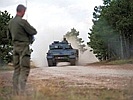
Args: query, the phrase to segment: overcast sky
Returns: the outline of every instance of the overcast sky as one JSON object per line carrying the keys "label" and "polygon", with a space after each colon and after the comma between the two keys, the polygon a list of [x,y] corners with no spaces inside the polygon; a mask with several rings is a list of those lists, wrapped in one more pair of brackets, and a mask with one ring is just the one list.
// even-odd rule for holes
{"label": "overcast sky", "polygon": [[[88,39],[88,36],[89,28],[91,28],[92,24],[92,15],[94,7],[97,6],[102,5],[102,0],[27,0],[27,9],[26,13],[24,17],[25,18],[30,22],[30,24],[36,28],[38,32],[39,33],[35,36],[36,40],[32,47],[34,49],[34,53],[32,54],[32,58],[34,59],[38,59],[37,56],[38,54],[38,58],[40,56],[38,53],[38,52],[41,54],[45,54],[47,50],[48,48],[49,43],[50,43],[54,40],[61,40],[64,34],[65,34],[69,31],[74,27],[80,34],[79,36],[85,40],[87,43]],[[26,7],[26,0],[0,0],[0,10],[2,11],[7,10],[13,16],[15,16],[16,12],[16,6],[19,4],[24,4]],[[45,55],[43,56],[45,59]],[[45,48],[45,53],[44,51]]]}

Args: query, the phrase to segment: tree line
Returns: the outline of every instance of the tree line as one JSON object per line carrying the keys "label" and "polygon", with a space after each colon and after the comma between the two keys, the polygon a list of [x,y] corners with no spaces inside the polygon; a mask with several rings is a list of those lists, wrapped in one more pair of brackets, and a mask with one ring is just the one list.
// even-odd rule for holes
{"label": "tree line", "polygon": [[90,42],[89,40],[88,44],[92,49],[93,52],[99,60],[108,60],[125,59],[129,59],[133,57],[133,1],[131,0],[103,0],[103,5],[97,6],[95,6],[93,14],[93,25],[88,34],[89,36]]}

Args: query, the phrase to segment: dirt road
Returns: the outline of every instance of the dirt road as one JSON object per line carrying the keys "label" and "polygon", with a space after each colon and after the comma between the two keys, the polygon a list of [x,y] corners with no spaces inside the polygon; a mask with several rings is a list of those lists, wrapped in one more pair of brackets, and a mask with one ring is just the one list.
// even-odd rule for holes
{"label": "dirt road", "polygon": [[[130,85],[133,85],[133,66],[132,64],[128,64],[128,65],[107,65],[100,65],[78,66],[60,65],[59,65],[55,67],[43,67],[32,69],[31,70],[28,80],[28,84],[30,85],[37,84],[39,85],[43,84],[42,82],[46,83],[45,82],[45,81],[50,80],[56,81],[60,83],[60,82],[64,82],[68,86],[86,86],[92,88],[100,88],[117,89],[123,89],[129,87],[130,89]],[[12,75],[13,71],[7,71],[5,72],[0,72],[0,79],[3,80],[4,84],[10,85],[12,82]],[[2,82],[1,84],[3,84]]]}
{"label": "dirt road", "polygon": [[61,66],[53,67],[45,67],[33,69],[31,71],[29,79],[29,83],[32,81],[37,82],[37,80],[49,80],[49,79],[58,81],[58,82],[62,81],[66,83],[69,86],[87,86],[93,88],[106,88],[111,89],[109,88],[118,89],[123,89],[128,87],[132,80],[133,76],[133,65],[129,65],[111,66],[107,65],[97,66],[79,66],[59,65]]}

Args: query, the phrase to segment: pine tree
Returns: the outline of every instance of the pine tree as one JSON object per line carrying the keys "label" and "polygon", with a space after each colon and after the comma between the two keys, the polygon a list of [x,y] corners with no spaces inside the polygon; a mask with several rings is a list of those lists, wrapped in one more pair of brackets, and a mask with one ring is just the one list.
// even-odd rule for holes
{"label": "pine tree", "polygon": [[11,62],[12,58],[12,49],[11,40],[8,40],[7,37],[7,28],[9,20],[12,18],[10,14],[6,11],[2,12],[0,10],[0,64]]}

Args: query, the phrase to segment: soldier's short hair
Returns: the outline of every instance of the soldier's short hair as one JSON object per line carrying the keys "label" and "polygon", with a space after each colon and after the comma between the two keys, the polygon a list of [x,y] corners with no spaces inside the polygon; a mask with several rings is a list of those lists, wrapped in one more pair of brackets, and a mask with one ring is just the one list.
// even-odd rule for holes
{"label": "soldier's short hair", "polygon": [[16,11],[19,12],[23,11],[21,10],[26,10],[26,7],[24,5],[20,4],[17,6],[17,7]]}

